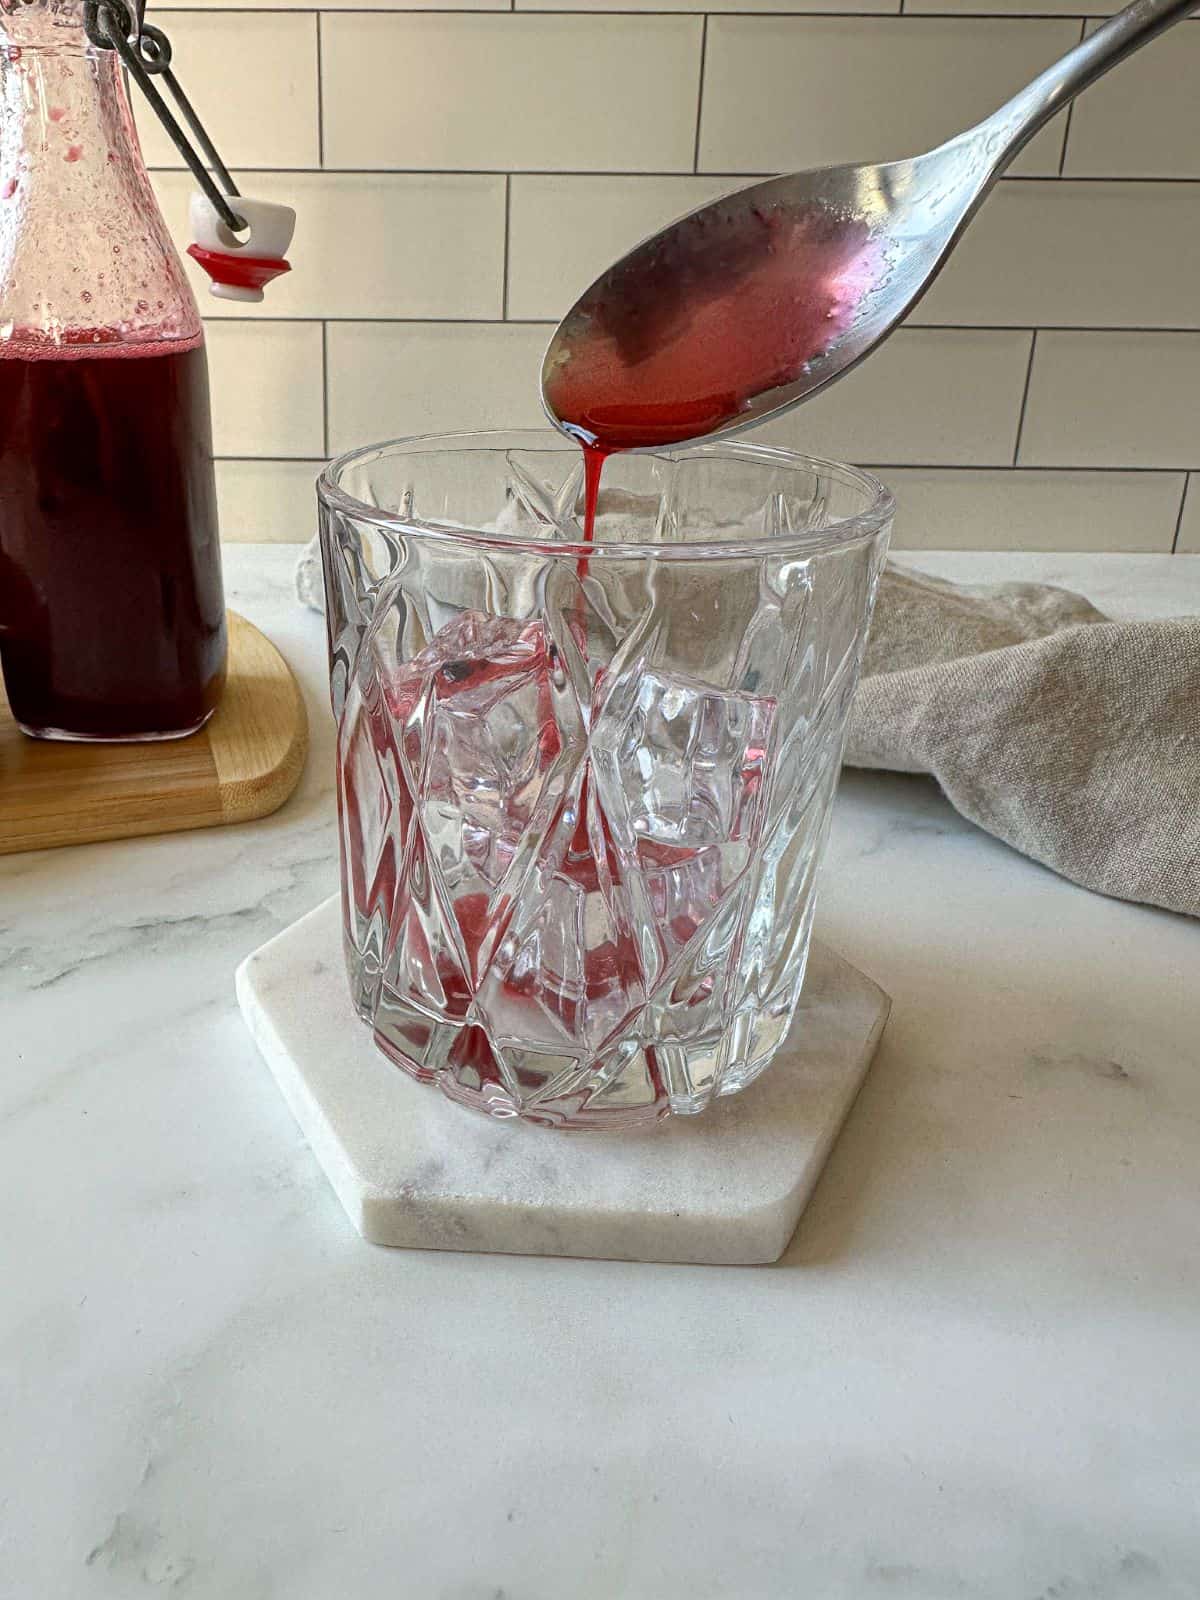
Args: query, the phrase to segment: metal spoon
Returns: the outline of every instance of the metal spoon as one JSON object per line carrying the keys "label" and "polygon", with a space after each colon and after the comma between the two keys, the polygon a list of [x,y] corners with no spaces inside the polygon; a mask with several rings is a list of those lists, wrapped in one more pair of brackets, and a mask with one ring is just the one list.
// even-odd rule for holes
{"label": "metal spoon", "polygon": [[542,404],[557,427],[603,449],[647,447],[739,431],[789,408],[851,369],[892,332],[930,286],[984,198],[1020,150],[1049,119],[1112,66],[1195,9],[1198,0],[1134,0],[981,124],[922,156],[878,165],[826,167],[759,182],[691,213],[641,244],[605,272],[569,311],[551,340],[542,368]]}

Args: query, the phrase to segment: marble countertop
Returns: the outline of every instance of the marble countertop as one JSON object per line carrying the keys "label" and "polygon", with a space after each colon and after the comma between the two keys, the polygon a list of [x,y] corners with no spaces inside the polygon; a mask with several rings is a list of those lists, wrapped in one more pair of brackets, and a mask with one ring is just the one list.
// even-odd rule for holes
{"label": "marble countertop", "polygon": [[[842,1600],[1183,1600],[1200,1587],[1200,924],[1077,890],[962,822],[924,779],[846,776],[825,873],[819,933],[892,993],[894,1012],[875,1064],[790,1248],[778,1267],[737,1269],[384,1251],[354,1234],[246,1033],[232,993],[236,963],[336,887],[331,738],[324,697],[322,623],[290,600],[291,547],[232,547],[227,559],[229,600],[272,635],[304,680],[315,738],[302,790],[274,819],[238,828],[0,859],[0,1597],[11,1600],[168,1595],[192,1600],[628,1600]],[[1200,610],[1200,556],[909,556],[948,577],[1043,576],[1081,589],[1117,616]]]}

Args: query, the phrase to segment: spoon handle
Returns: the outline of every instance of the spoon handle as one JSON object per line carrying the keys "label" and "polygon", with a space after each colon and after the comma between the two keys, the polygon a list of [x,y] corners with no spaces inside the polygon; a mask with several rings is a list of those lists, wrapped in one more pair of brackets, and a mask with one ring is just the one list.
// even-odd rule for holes
{"label": "spoon handle", "polygon": [[1003,169],[1048,120],[1113,66],[1196,9],[1199,0],[1134,0],[1031,82],[972,133],[976,136],[986,132],[989,149],[997,152],[992,175]]}

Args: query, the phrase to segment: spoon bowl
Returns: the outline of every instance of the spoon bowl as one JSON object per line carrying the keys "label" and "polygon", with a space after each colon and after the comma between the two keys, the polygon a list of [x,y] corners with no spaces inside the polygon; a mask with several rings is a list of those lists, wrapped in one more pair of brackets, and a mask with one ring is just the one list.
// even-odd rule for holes
{"label": "spoon bowl", "polygon": [[602,451],[656,447],[740,431],[788,409],[852,369],[898,326],[931,285],[997,178],[1044,123],[1111,66],[1195,9],[1197,0],[1135,0],[981,124],[921,156],[886,163],[827,167],[764,180],[702,207],[645,241],[610,267],[572,307],[552,337],[542,368],[542,404],[555,425]]}

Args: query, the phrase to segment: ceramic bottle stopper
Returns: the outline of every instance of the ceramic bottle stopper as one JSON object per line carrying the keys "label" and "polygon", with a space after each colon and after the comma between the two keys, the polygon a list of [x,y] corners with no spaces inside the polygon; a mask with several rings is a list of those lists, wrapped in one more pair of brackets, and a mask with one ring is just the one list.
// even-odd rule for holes
{"label": "ceramic bottle stopper", "polygon": [[191,195],[189,214],[191,239],[186,252],[210,274],[210,293],[219,298],[248,302],[262,302],[264,285],[290,270],[290,264],[284,257],[293,235],[297,213],[291,207],[246,196],[231,197],[230,202],[249,227],[242,238],[230,230],[201,193]]}

